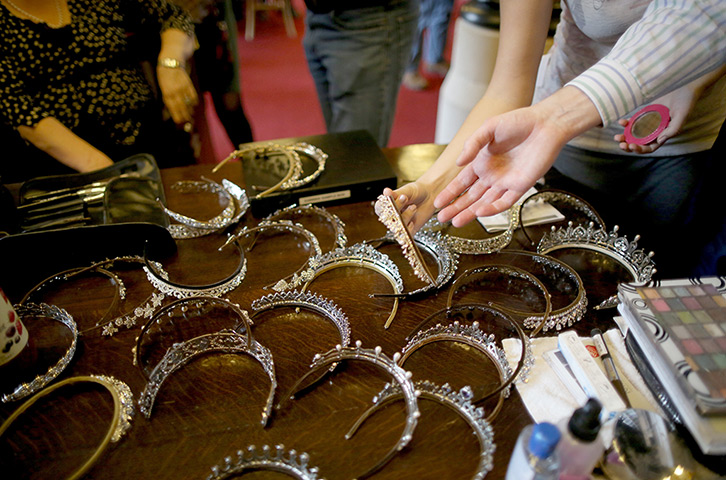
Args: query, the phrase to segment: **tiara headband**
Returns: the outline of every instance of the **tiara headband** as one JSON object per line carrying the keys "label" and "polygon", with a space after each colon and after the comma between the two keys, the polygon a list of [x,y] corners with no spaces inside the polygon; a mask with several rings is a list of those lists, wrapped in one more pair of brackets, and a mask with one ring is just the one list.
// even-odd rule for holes
{"label": "tiara headband", "polygon": [[[247,311],[242,309],[236,304],[226,299],[208,296],[195,296],[175,300],[157,311],[144,325],[136,339],[136,343],[132,350],[133,358],[133,364],[140,367],[144,375],[148,381],[149,376],[142,366],[141,351],[144,338],[148,333],[152,326],[161,324],[165,317],[170,318],[175,310],[180,310],[186,319],[189,308],[199,308],[205,305],[216,305],[228,309],[233,314],[226,318],[231,324],[222,330],[233,331],[246,336],[246,341],[248,345],[252,344],[251,328],[252,322]],[[209,322],[203,321],[198,322],[206,327]],[[178,331],[181,325],[176,325]],[[176,340],[187,340],[185,338]]]}
{"label": "tiara headband", "polygon": [[252,302],[252,308],[256,311],[255,316],[260,313],[276,308],[293,306],[296,307],[306,308],[321,314],[331,322],[338,329],[341,339],[341,345],[346,346],[350,343],[350,326],[348,318],[340,308],[333,302],[323,297],[310,292],[304,292],[293,290],[291,291],[274,293],[257,299]]}
{"label": "tiara headband", "polygon": [[[493,455],[496,448],[494,441],[494,430],[486,418],[482,407],[477,407],[472,403],[473,395],[471,387],[465,386],[458,391],[453,390],[448,383],[441,386],[426,380],[414,382],[415,388],[419,398],[428,399],[443,405],[457,412],[472,428],[480,444],[480,454],[478,466],[472,480],[482,480],[493,468]],[[373,404],[355,423],[346,436],[351,437],[366,420],[376,411],[384,405],[400,398],[402,394],[400,387],[396,384],[387,383],[379,394],[374,397]]]}
{"label": "tiara headband", "polygon": [[[391,375],[400,388],[405,400],[407,414],[404,428],[398,441],[380,461],[363,473],[355,477],[360,480],[368,477],[379,470],[410,442],[420,416],[415,388],[411,380],[412,374],[402,368],[397,364],[401,354],[396,352],[392,359],[383,353],[381,347],[377,346],[373,349],[363,349],[361,341],[356,341],[355,347],[344,347],[340,345],[323,354],[315,354],[310,370],[300,378],[282,398],[277,408],[282,409],[285,402],[298,392],[305,381],[319,370],[345,360],[352,360],[368,362],[378,367]],[[321,377],[314,379],[318,381]]]}
{"label": "tiara headband", "polygon": [[[310,258],[309,265],[313,271],[312,277],[302,286],[304,292],[316,277],[327,271],[345,266],[367,268],[375,271],[385,277],[393,288],[394,294],[400,294],[403,289],[403,282],[398,269],[394,262],[387,256],[366,243],[360,243],[341,249],[337,249],[322,255]],[[389,327],[396,314],[399,300],[395,295],[392,309],[384,325],[385,330]]]}
{"label": "tiara headband", "polygon": [[102,386],[112,395],[114,406],[114,411],[110,427],[104,438],[88,460],[75,472],[67,478],[72,479],[77,479],[83,476],[95,463],[109,444],[118,442],[131,427],[131,422],[134,412],[133,396],[131,390],[125,383],[111,376],[91,375],[66,378],[40,391],[26,401],[6,419],[0,427],[0,437],[16,419],[40,399],[65,386],[77,383],[94,383]]}
{"label": "tiara headband", "polygon": [[243,157],[246,153],[253,153],[257,156],[262,155],[267,155],[271,153],[281,153],[287,160],[286,172],[278,183],[257,194],[254,198],[261,198],[279,190],[289,189],[299,178],[302,172],[302,162],[299,155],[294,149],[284,148],[278,145],[269,144],[258,146],[250,146],[234,151],[215,166],[212,170],[213,173],[217,171],[230,160]]}
{"label": "tiara headband", "polygon": [[329,222],[335,233],[335,248],[344,248],[347,244],[348,239],[345,233],[345,225],[339,217],[322,207],[311,204],[303,205],[292,205],[276,211],[264,218],[263,221],[271,222],[297,215],[314,214],[321,217]]}
{"label": "tiara headband", "polygon": [[[48,318],[59,322],[66,326],[70,331],[73,337],[70,345],[64,354],[55,365],[51,366],[46,373],[38,375],[31,381],[27,383],[22,383],[11,392],[2,395],[2,401],[5,403],[22,399],[40,390],[47,385],[65,370],[71,361],[75,353],[77,345],[78,332],[76,323],[71,315],[65,310],[56,306],[43,303],[39,304],[27,303],[14,306],[15,311],[21,318],[33,316]],[[23,323],[28,324],[23,319]]]}
{"label": "tiara headband", "polygon": [[318,468],[308,466],[309,458],[308,454],[304,452],[299,454],[294,450],[286,451],[284,445],[277,444],[274,453],[268,445],[264,445],[261,452],[253,445],[248,446],[246,451],[238,450],[235,457],[229,456],[225,457],[222,464],[212,467],[212,472],[205,480],[222,480],[251,470],[269,470],[284,473],[301,480],[325,480],[318,477]]}
{"label": "tiara headband", "polygon": [[171,187],[183,193],[190,193],[209,192],[224,196],[227,200],[227,204],[223,211],[217,216],[205,221],[197,220],[173,211],[162,205],[168,216],[180,223],[169,225],[168,229],[174,239],[185,239],[196,238],[222,230],[239,221],[249,207],[249,201],[245,191],[237,185],[226,179],[222,180],[222,186],[211,180],[202,177],[202,181],[179,181]]}
{"label": "tiara headband", "polygon": [[233,331],[224,330],[217,333],[204,335],[173,345],[153,370],[138,402],[140,410],[146,418],[150,418],[155,398],[161,386],[168,376],[187,364],[197,356],[211,352],[247,354],[259,362],[269,377],[271,382],[270,390],[266,404],[262,414],[262,426],[266,425],[270,416],[277,384],[272,356],[268,349],[254,340],[248,343],[247,338]]}

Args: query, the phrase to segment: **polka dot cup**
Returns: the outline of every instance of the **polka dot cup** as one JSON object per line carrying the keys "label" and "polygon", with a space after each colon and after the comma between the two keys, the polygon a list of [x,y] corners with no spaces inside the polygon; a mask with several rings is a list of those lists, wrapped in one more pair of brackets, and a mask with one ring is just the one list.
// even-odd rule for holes
{"label": "polka dot cup", "polygon": [[0,365],[7,363],[20,353],[26,345],[28,341],[28,333],[5,293],[0,288]]}

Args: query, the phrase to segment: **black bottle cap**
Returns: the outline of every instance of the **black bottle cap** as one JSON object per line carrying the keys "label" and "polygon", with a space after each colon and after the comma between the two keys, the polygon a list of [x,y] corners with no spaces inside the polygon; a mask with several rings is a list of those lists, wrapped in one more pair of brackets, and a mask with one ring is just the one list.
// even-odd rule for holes
{"label": "black bottle cap", "polygon": [[576,410],[573,414],[568,423],[568,429],[573,436],[586,443],[592,442],[596,439],[601,426],[599,417],[602,409],[601,403],[596,398],[589,398],[586,404]]}

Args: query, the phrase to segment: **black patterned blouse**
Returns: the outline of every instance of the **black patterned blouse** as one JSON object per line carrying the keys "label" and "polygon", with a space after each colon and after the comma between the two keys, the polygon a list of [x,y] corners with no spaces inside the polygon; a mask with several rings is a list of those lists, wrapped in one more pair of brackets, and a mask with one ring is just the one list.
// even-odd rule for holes
{"label": "black patterned blouse", "polygon": [[[149,44],[147,54],[150,59],[158,52],[160,31],[175,27],[191,34],[192,27],[189,17],[176,7],[163,0],[67,0],[71,18],[71,24],[56,29],[13,16],[6,7],[0,4],[0,116],[10,127],[33,126],[46,117],[54,117],[83,138],[98,146],[107,142],[118,145],[133,145],[144,121],[144,111],[154,99],[141,67],[137,51],[130,47],[130,40],[142,37],[156,39],[156,53]],[[85,138],[84,134],[94,134],[106,137],[102,139]]]}

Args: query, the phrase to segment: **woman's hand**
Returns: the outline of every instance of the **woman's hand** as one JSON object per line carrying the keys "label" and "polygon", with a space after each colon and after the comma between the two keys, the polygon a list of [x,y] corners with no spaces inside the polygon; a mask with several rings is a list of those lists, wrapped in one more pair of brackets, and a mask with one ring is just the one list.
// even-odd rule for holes
{"label": "woman's hand", "polygon": [[172,118],[176,124],[183,124],[191,121],[195,107],[198,103],[198,96],[191,79],[184,68],[170,68],[159,65],[157,68],[157,77],[162,95],[162,99]]}

